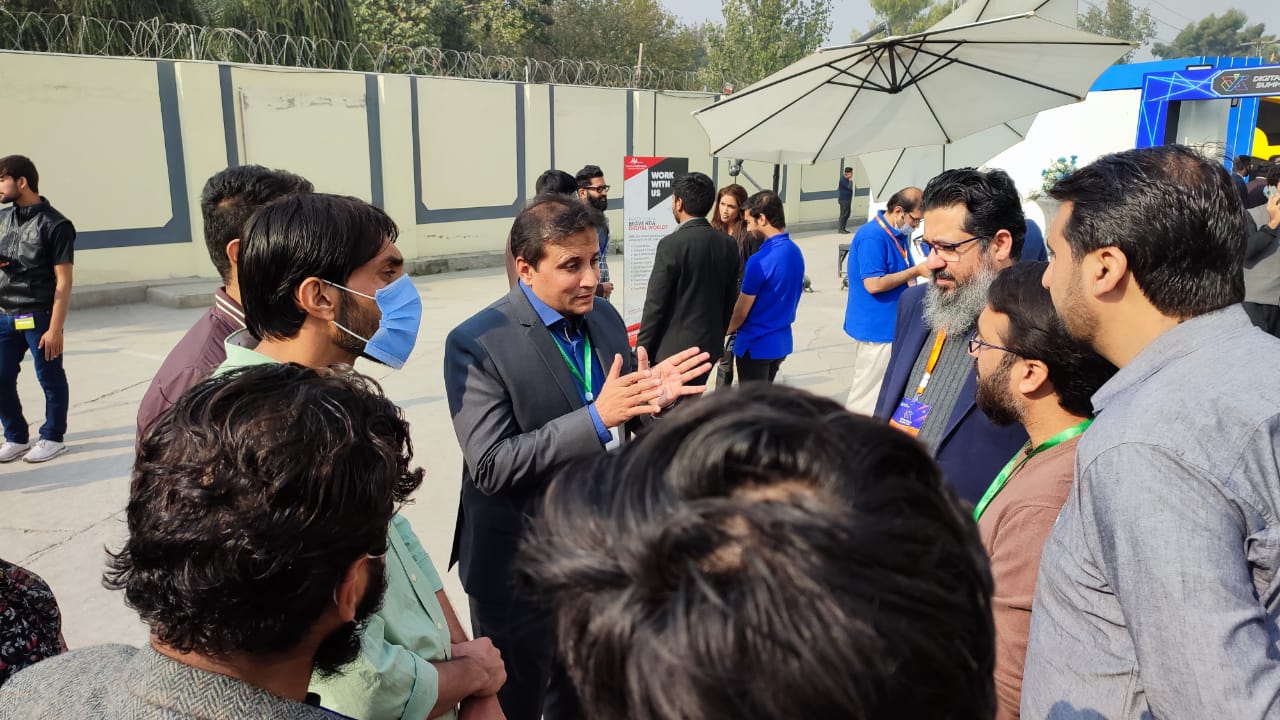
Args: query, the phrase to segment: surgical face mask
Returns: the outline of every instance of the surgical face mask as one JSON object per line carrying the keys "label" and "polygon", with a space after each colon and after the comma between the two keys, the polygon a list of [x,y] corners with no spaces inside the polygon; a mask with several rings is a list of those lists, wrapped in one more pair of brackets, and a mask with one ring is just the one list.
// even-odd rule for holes
{"label": "surgical face mask", "polygon": [[341,330],[365,343],[365,355],[394,369],[402,368],[415,346],[422,315],[421,300],[409,276],[402,275],[371,296],[335,283],[327,281],[330,285],[359,296],[374,300],[381,312],[378,329],[371,338],[364,338],[336,321],[332,323]]}

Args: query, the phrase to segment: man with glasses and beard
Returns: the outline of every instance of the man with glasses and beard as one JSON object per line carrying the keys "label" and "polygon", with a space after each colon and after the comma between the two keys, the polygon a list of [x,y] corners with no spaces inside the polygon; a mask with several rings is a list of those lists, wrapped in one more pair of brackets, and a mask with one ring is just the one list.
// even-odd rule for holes
{"label": "man with glasses and beard", "polygon": [[[403,366],[414,348],[421,318],[421,302],[396,246],[397,226],[383,211],[358,199],[318,193],[288,196],[258,210],[245,225],[239,260],[240,286],[247,329],[227,340],[227,358],[218,373],[253,365],[291,362],[317,369],[336,364],[352,365],[360,355],[397,370]],[[387,529],[387,590],[385,602],[364,629],[360,656],[340,675],[316,675],[311,688],[326,698],[326,706],[355,718],[452,718],[460,701],[472,717],[501,718],[495,694],[506,680],[501,655],[487,638],[468,639],[457,618],[433,562],[403,515],[395,514]],[[315,456],[298,453],[292,461]]]}
{"label": "man with glasses and beard", "polygon": [[998,272],[1018,261],[1026,228],[1017,189],[1009,175],[1000,170],[982,171],[968,168],[946,171],[930,181],[923,192],[924,245],[930,250],[926,264],[932,283],[906,289],[899,301],[892,352],[876,405],[875,415],[919,439],[934,456],[948,481],[963,499],[976,504],[994,477],[1028,437],[1020,426],[998,427],[975,404],[976,380],[966,338],[986,304],[988,289]]}
{"label": "man with glasses and beard", "polygon": [[386,528],[397,508],[421,485],[423,471],[411,468],[410,432],[398,409],[371,382],[348,370],[314,370],[282,364],[256,367],[212,378],[192,388],[155,422],[140,442],[127,511],[129,536],[121,550],[111,556],[105,583],[119,591],[152,632],[147,646],[104,645],[84,648],[43,661],[17,674],[0,689],[0,717],[57,720],[208,718],[217,717],[320,719],[335,718],[307,688],[312,674],[336,673],[359,653],[361,628],[381,602],[385,585]]}
{"label": "man with glasses and beard", "polygon": [[992,612],[996,633],[995,688],[998,702],[997,719],[1018,719],[1024,663],[1040,553],[1071,487],[1077,442],[1092,421],[1091,397],[1117,370],[1083,342],[1072,338],[1054,308],[1050,294],[1040,283],[1047,262],[1022,262],[1001,272],[989,289],[988,302],[968,340],[977,375],[976,405],[997,426],[1021,425],[1031,438],[1006,464],[987,489],[974,510],[982,542],[990,558],[994,590]]}
{"label": "man with glasses and beard", "polygon": [[[604,214],[607,209],[610,186],[605,181],[603,172],[598,165],[586,165],[575,176],[578,187],[578,197],[585,204]],[[595,294],[608,300],[615,286],[611,281],[607,260],[610,233],[607,220],[596,229],[599,242],[599,280]]]}

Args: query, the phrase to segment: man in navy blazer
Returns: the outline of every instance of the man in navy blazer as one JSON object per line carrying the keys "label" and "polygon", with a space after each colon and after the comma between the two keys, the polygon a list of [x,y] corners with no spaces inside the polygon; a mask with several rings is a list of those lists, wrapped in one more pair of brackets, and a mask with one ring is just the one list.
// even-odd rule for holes
{"label": "man in navy blazer", "polygon": [[970,168],[947,171],[932,179],[922,194],[930,284],[908,288],[899,299],[896,329],[889,363],[876,405],[875,415],[917,437],[934,456],[946,478],[963,499],[976,504],[1000,470],[1028,439],[1022,426],[996,427],[976,405],[976,378],[967,338],[986,303],[987,291],[998,272],[1018,261],[1027,229],[1017,190],[1011,178],[1001,170],[981,171]]}

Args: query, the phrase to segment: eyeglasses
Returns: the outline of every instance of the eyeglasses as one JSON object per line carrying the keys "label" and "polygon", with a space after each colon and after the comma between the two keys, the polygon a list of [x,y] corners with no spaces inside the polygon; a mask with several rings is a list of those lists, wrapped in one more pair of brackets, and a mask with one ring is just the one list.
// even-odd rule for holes
{"label": "eyeglasses", "polygon": [[979,336],[977,329],[973,329],[968,336],[968,349],[970,354],[977,354],[981,348],[990,348],[1003,351],[1016,356],[1019,354],[1010,349],[983,341]]}
{"label": "eyeglasses", "polygon": [[908,213],[907,216],[909,220],[913,227],[917,226],[921,223],[923,219],[922,215],[918,216]]}
{"label": "eyeglasses", "polygon": [[607,185],[591,186],[585,186],[583,189],[595,191],[602,194],[606,194],[610,191],[610,186],[606,184]]}
{"label": "eyeglasses", "polygon": [[959,259],[961,254],[958,249],[969,243],[986,238],[975,236],[957,243],[939,243],[925,240],[921,241],[923,246],[929,248],[931,253],[938,253],[941,258],[948,261],[954,261]]}

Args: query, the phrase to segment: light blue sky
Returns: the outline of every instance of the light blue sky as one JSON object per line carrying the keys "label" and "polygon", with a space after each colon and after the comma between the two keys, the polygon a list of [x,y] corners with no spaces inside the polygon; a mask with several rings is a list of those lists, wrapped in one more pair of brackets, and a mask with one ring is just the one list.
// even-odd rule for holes
{"label": "light blue sky", "polygon": [[[1220,14],[1233,7],[1244,11],[1252,23],[1263,22],[1268,24],[1268,30],[1273,33],[1280,32],[1280,13],[1276,10],[1275,0],[1133,0],[1135,5],[1148,7],[1157,21],[1157,39],[1169,43],[1188,22],[1198,20],[1211,13]],[[865,0],[833,0],[832,27],[826,44],[843,44],[849,42],[853,28],[866,29],[872,22],[874,14]],[[711,19],[722,21],[721,0],[661,0],[662,4],[683,20],[691,23]],[[1079,0],[1080,7],[1084,8],[1089,1],[1104,6],[1105,0]]]}

